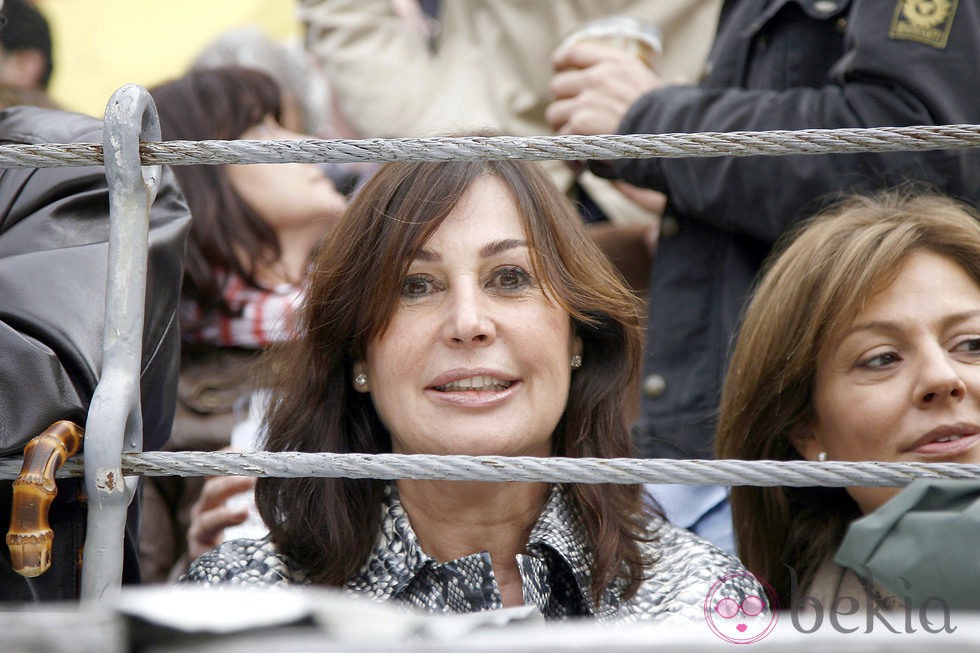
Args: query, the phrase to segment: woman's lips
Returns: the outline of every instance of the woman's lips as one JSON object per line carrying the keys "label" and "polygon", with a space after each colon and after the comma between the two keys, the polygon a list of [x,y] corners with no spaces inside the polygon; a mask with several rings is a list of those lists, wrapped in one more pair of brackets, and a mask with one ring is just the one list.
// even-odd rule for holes
{"label": "woman's lips", "polygon": [[980,428],[973,424],[958,423],[951,425],[945,425],[934,429],[917,440],[907,451],[915,454],[935,456],[954,457],[975,446],[980,440]]}
{"label": "woman's lips", "polygon": [[429,382],[428,388],[432,389],[442,387],[452,383],[460,384],[464,383],[468,384],[493,382],[505,384],[518,380],[516,376],[501,370],[492,368],[454,368],[441,373]]}
{"label": "woman's lips", "polygon": [[494,406],[504,402],[517,393],[522,385],[521,380],[510,378],[507,374],[494,370],[481,369],[477,370],[456,369],[441,374],[425,390],[426,395],[436,401],[457,406],[478,408]]}

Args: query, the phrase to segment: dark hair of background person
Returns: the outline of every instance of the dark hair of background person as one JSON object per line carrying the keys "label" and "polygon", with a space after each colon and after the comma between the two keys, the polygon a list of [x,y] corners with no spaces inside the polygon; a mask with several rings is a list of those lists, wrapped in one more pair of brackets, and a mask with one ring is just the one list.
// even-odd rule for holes
{"label": "dark hair of background person", "polygon": [[[184,296],[194,300],[204,315],[217,311],[226,314],[233,313],[222,296],[222,287],[228,275],[238,275],[249,287],[260,287],[254,276],[257,262],[274,262],[280,257],[280,244],[274,231],[240,196],[228,178],[225,165],[189,165],[172,167],[191,210],[192,224],[187,247],[183,291]],[[192,70],[179,79],[154,87],[150,92],[158,108],[163,140],[237,140],[247,130],[261,123],[269,114],[279,120],[281,109],[281,95],[277,83],[265,73],[244,67],[229,66],[218,68]]]}
{"label": "dark hair of background person", "polygon": [[[510,189],[521,214],[534,273],[548,297],[570,313],[574,333],[583,340],[583,366],[572,375],[567,407],[554,432],[553,455],[573,457],[624,457],[633,453],[627,419],[637,381],[641,342],[640,313],[636,300],[589,237],[561,192],[532,164],[520,161],[385,164],[356,195],[343,222],[333,231],[318,253],[299,323],[301,338],[270,348],[268,366],[274,392],[268,417],[268,451],[391,453],[391,438],[373,407],[370,394],[357,393],[352,386],[353,362],[364,359],[369,343],[386,330],[400,301],[400,287],[413,259],[478,177],[492,174]],[[377,539],[385,481],[315,478],[259,479],[256,492],[258,506],[279,550],[300,564],[319,583],[342,586],[367,559]],[[638,542],[648,540],[649,513],[641,498],[641,486],[580,484],[572,489],[594,556],[592,589],[596,598],[614,577],[623,578],[627,596],[634,594],[651,561],[643,557]]]}
{"label": "dark hair of background person", "polygon": [[[815,420],[813,401],[818,357],[836,343],[869,298],[886,289],[898,274],[905,260],[915,251],[926,250],[956,261],[980,286],[980,216],[968,206],[939,195],[920,193],[907,189],[845,199],[792,232],[781,255],[774,255],[746,311],[723,389],[716,443],[716,457],[752,460],[802,460],[791,440],[793,431]],[[781,605],[790,605],[790,565],[798,575],[800,588],[808,587],[820,565],[836,551],[850,522],[862,513],[843,487],[733,487],[730,498],[739,557],[750,571],[769,582],[777,592]]]}
{"label": "dark hair of background person", "polygon": [[37,50],[43,55],[45,64],[44,70],[39,80],[41,90],[47,90],[53,71],[54,64],[52,40],[48,22],[44,16],[32,3],[25,0],[4,0],[0,9],[0,44],[4,51],[11,52],[22,50]]}

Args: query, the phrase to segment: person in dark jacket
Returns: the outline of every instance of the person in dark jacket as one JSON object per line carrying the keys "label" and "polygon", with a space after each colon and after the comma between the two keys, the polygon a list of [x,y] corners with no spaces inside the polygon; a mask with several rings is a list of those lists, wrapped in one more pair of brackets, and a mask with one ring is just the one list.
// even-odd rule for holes
{"label": "person in dark jacket", "polygon": [[[56,168],[14,168],[0,170],[0,454],[18,456],[26,443],[57,420],[70,420],[83,426],[101,368],[108,239],[108,187],[103,167],[93,166]],[[160,448],[169,435],[174,412],[179,358],[179,343],[176,318],[183,262],[184,241],[191,217],[170,170],[165,170],[150,216],[146,309],[141,367],[141,407],[146,451]],[[51,568],[36,578],[24,578],[13,572],[7,547],[0,547],[0,601],[63,600],[78,598],[80,586],[80,563],[86,516],[83,479],[58,479],[58,492],[49,515],[54,534]],[[102,121],[78,114],[21,105],[0,112],[0,144],[34,144],[102,141]],[[126,532],[123,583],[140,581],[136,551],[137,501],[132,502]],[[11,481],[0,481],[0,524],[10,525]]]}
{"label": "person in dark jacket", "polygon": [[[724,6],[705,78],[697,85],[669,85],[624,53],[587,43],[556,53],[549,120],[559,133],[650,133],[816,129],[980,123],[980,107],[972,81],[980,54],[980,4],[973,2],[894,0],[728,0]],[[678,458],[709,457],[722,378],[743,305],[764,258],[786,229],[844,193],[873,191],[915,180],[975,206],[980,204],[980,153],[976,149],[911,153],[769,156],[730,158],[621,160],[592,167],[636,185],[664,192],[669,198],[650,275],[648,334],[643,381],[643,403],[637,427],[638,445],[645,456]]]}

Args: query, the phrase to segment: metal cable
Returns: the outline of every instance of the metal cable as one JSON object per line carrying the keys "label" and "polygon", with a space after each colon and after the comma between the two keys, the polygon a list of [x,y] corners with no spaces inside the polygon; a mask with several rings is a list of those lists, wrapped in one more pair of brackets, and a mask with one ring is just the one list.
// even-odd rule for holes
{"label": "metal cable", "polygon": [[[143,142],[140,149],[142,165],[160,164],[169,165],[247,163],[425,161],[523,159],[532,160],[564,160],[666,157],[671,158],[911,151],[966,149],[980,146],[980,125],[944,125],[849,129],[829,129],[586,136],[504,136],[376,139],[188,141]],[[102,146],[94,143],[0,145],[0,167],[64,167],[102,164]]]}
{"label": "metal cable", "polygon": [[[144,452],[122,454],[123,473],[150,476],[196,476],[229,475],[265,477],[334,477],[357,478],[600,483],[637,483],[719,484],[733,486],[904,486],[917,478],[980,479],[980,464],[934,463],[835,462],[782,461],[560,458],[511,457],[495,456],[300,453],[291,452]],[[0,459],[0,479],[14,478],[21,467],[18,459]],[[74,458],[65,463],[58,476],[81,476],[84,468],[83,458]]]}

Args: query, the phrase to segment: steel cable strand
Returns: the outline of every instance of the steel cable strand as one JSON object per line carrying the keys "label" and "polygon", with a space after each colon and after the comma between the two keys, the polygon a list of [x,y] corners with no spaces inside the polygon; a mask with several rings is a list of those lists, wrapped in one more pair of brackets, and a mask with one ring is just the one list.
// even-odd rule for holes
{"label": "steel cable strand", "polygon": [[[214,163],[299,161],[303,162],[488,160],[514,158],[541,160],[644,158],[653,156],[672,157],[779,155],[969,148],[980,145],[980,125],[957,126],[753,132],[578,136],[403,138],[397,139],[277,141],[201,141],[202,149]],[[189,158],[188,163],[209,162],[197,159],[192,142],[146,143],[147,154],[165,153],[173,147]],[[181,160],[168,158],[167,163],[180,164]],[[238,150],[247,153],[239,158],[235,154]],[[274,152],[267,155],[262,152],[267,148]]]}
{"label": "steel cable strand", "polygon": [[[289,477],[309,476],[389,479],[408,478],[459,480],[599,483],[664,483],[775,486],[836,486],[862,485],[904,486],[916,478],[980,479],[980,466],[954,463],[918,463],[770,461],[718,460],[533,458],[529,457],[341,454],[284,452],[144,452],[123,454],[123,470],[125,474],[193,476],[231,475]],[[85,462],[77,457],[66,462],[58,476],[81,476]],[[0,461],[0,478],[15,478],[21,461],[11,458]]]}
{"label": "steel cable strand", "polygon": [[0,145],[0,168],[39,167],[70,167],[92,165],[103,165],[103,152],[101,143],[71,143],[67,144],[6,144]]}
{"label": "steel cable strand", "polygon": [[[974,148],[980,145],[980,125],[927,126],[750,132],[726,132],[579,136],[396,138],[269,141],[246,140],[228,141],[180,141],[142,142],[140,150],[142,164],[186,165],[200,164],[314,162],[492,160],[507,159],[556,160],[664,157],[668,158],[910,151]],[[0,167],[59,167],[103,164],[102,145],[94,143],[52,144],[0,144]]]}

